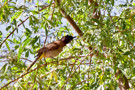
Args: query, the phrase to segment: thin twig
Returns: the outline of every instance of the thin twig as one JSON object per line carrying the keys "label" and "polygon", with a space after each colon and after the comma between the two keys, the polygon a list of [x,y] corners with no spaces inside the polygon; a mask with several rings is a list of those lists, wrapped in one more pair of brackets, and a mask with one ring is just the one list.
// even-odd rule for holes
{"label": "thin twig", "polygon": [[[92,60],[92,56],[95,54],[90,54],[92,55],[88,58],[90,58],[89,67],[91,69]],[[88,78],[90,78],[89,73],[91,72],[88,72]],[[90,70],[89,69],[89,71],[90,71]]]}
{"label": "thin twig", "polygon": [[[70,66],[72,67],[74,65],[79,65],[77,64],[73,64],[75,63],[71,64],[73,63],[69,64],[68,64]],[[86,65],[91,63],[83,63],[80,65]],[[56,64],[59,65],[67,65],[65,64]],[[72,68],[71,72],[73,70]],[[93,63],[92,62],[92,64],[93,64]]]}
{"label": "thin twig", "polygon": [[[40,68],[48,65],[53,63],[57,63],[57,61],[52,61],[52,62],[44,64],[34,69],[23,74],[19,77],[13,80],[6,84],[2,87],[1,86],[0,90],[5,87],[6,87],[10,84],[14,82],[28,74]],[[59,60],[59,61],[63,61],[69,59],[71,59],[71,57],[66,58],[68,59],[64,58]],[[73,57],[72,56],[72,58],[73,58]]]}
{"label": "thin twig", "polygon": [[[48,6],[44,6],[42,9],[38,10],[41,11],[50,6],[51,5],[46,5]],[[53,2],[52,4],[54,4]]]}
{"label": "thin twig", "polygon": [[[0,49],[1,48],[4,42],[13,34],[15,30],[27,20],[30,18],[28,17],[23,21],[11,32],[6,38],[0,45]],[[46,8],[50,6],[51,5],[48,5],[44,7],[40,10],[39,11],[39,12]],[[53,3],[52,2],[52,4],[53,4]]]}
{"label": "thin twig", "polygon": [[8,0],[4,5],[0,7],[0,11],[5,5],[7,5],[10,0]]}
{"label": "thin twig", "polygon": [[133,20],[133,16],[135,13],[132,13],[130,16],[131,22],[131,26],[133,34],[134,34],[133,29],[134,31],[134,25]]}
{"label": "thin twig", "polygon": [[84,58],[80,63],[75,69],[73,72],[74,73],[72,73],[68,76],[66,80],[60,89],[60,90],[64,90],[63,89],[65,85],[75,72],[80,66],[89,54],[88,55],[87,54],[85,58],[84,56]]}
{"label": "thin twig", "polygon": [[72,65],[71,70],[72,73],[73,68],[75,65],[77,61],[76,59],[75,61]]}
{"label": "thin twig", "polygon": [[30,62],[34,62],[26,58],[21,58],[19,59],[23,59]]}
{"label": "thin twig", "polygon": [[47,40],[47,34],[45,38],[44,46],[45,48],[45,44]]}
{"label": "thin twig", "polygon": [[91,55],[91,53],[94,49],[95,51],[95,48],[93,48],[88,55],[85,56],[83,60],[82,60],[78,66],[79,67],[76,67],[74,71],[72,71],[74,72],[70,74],[66,80],[63,85],[60,89],[60,90],[64,90],[63,89],[65,85],[72,76],[80,66],[89,54]]}
{"label": "thin twig", "polygon": [[51,70],[45,74],[46,75],[39,77],[42,79],[46,76],[55,71],[59,69],[60,68],[53,68],[55,69]]}
{"label": "thin twig", "polygon": [[1,44],[0,43],[0,48],[1,48],[3,44],[14,32],[17,28],[27,20],[30,18],[28,17],[23,21],[11,32]]}
{"label": "thin twig", "polygon": [[[26,58],[21,58],[19,59],[23,59],[27,61],[32,62],[32,61]],[[0,62],[4,62],[9,61],[11,60],[3,60],[1,61],[0,59]],[[14,58],[13,57],[13,59],[14,59]]]}
{"label": "thin twig", "polygon": [[87,79],[82,81],[78,83],[74,86],[67,90],[73,90],[73,88],[80,84],[82,84],[84,82],[88,81],[90,78]]}
{"label": "thin twig", "polygon": [[[21,78],[22,78],[26,75],[40,68],[48,65],[53,63],[57,63],[57,61],[52,61],[52,62],[44,64],[38,67],[37,67],[34,69],[23,74],[19,77],[11,81],[0,88],[0,90],[4,88],[5,87],[6,87],[10,84],[20,79]],[[72,57],[67,57],[69,58],[65,58],[58,60],[61,61],[62,61],[70,59],[75,58],[75,57],[70,58]],[[78,67],[77,67],[72,74],[72,75],[69,76],[71,77],[73,75],[77,68],[82,64],[84,63],[80,63]],[[84,56],[80,56],[83,57],[85,58],[84,59],[88,56],[89,56],[89,54],[86,56],[84,57]],[[80,61],[83,62],[85,60]],[[99,63],[101,63],[100,61]],[[92,49],[92,51],[93,51],[93,50]],[[48,72],[48,74],[49,74],[49,73]]]}
{"label": "thin twig", "polygon": [[[37,68],[36,74],[34,78],[34,83],[36,82],[36,78],[38,70]],[[33,84],[30,90],[33,90],[34,85],[35,84]]]}
{"label": "thin twig", "polygon": [[[51,16],[51,20],[52,22],[54,11],[55,7],[55,3],[54,5],[53,12],[52,12]],[[55,1],[56,0],[54,0],[54,1]]]}
{"label": "thin twig", "polygon": [[0,88],[0,90],[4,88],[5,87],[6,87],[10,84],[18,80],[28,74],[36,70],[49,64],[51,63],[46,64],[48,63],[45,64],[40,66],[34,69],[23,74],[19,77],[11,81]]}
{"label": "thin twig", "polygon": [[129,41],[128,42],[135,50],[135,46]]}
{"label": "thin twig", "polygon": [[[79,35],[80,36],[84,35],[83,34],[83,33],[80,29],[76,24],[74,20],[68,15],[66,13],[64,10],[65,9],[60,8],[60,10],[62,14],[68,21],[72,26],[74,29]],[[93,18],[99,19],[100,15],[100,11],[99,13],[95,14]],[[97,2],[93,2],[95,0],[89,0],[90,4],[92,2],[95,4],[93,5],[98,6],[98,3]],[[65,83],[64,84],[61,89],[62,89],[67,82],[68,80],[72,75],[72,73],[67,79]],[[55,0],[58,1],[54,3],[58,4],[59,8],[60,6],[60,0]],[[128,85],[128,79],[127,82],[125,85],[123,83],[123,86],[127,87],[126,86],[127,83]],[[95,9],[93,13],[95,13],[97,9],[97,8],[96,6]],[[96,56],[100,55],[98,54],[100,53],[96,52]],[[120,73],[117,74],[123,74],[121,71]],[[117,82],[120,84],[121,84],[121,82]],[[88,49],[91,50],[91,47]],[[124,77],[125,79],[126,81],[126,77]],[[124,88],[124,89],[128,89],[126,88]],[[132,43],[131,45],[133,46]],[[93,47],[92,46],[92,48],[93,48]],[[124,75],[124,76],[125,76],[126,75]],[[120,85],[119,86],[120,88]]]}
{"label": "thin twig", "polygon": [[[53,12],[51,15],[51,22],[52,20],[54,11],[55,5],[53,2],[54,5]],[[47,35],[46,35],[44,43],[44,48],[45,46],[45,44],[47,40]],[[48,25],[48,30],[50,28]]]}
{"label": "thin twig", "polygon": [[[53,11],[51,15],[51,20],[50,18],[51,22],[53,17],[55,5],[53,2],[54,6]],[[44,43],[44,48],[45,46],[45,44],[47,40],[47,35],[46,35]],[[48,25],[48,30],[50,28]]]}
{"label": "thin twig", "polygon": [[0,61],[1,62],[5,62],[10,60],[4,60]]}

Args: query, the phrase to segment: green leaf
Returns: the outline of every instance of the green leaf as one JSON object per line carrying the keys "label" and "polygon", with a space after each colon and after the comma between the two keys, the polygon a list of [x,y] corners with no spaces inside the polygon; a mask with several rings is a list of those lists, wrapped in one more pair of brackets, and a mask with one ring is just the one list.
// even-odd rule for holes
{"label": "green leaf", "polygon": [[34,14],[39,14],[39,11],[30,11]]}
{"label": "green leaf", "polygon": [[34,45],[37,41],[39,38],[40,37],[35,36],[33,40],[32,38],[32,42],[31,40],[30,44]]}
{"label": "green leaf", "polygon": [[14,38],[13,41],[15,44],[20,44],[20,42]]}
{"label": "green leaf", "polygon": [[113,26],[117,23],[115,22],[114,22],[110,25]]}
{"label": "green leaf", "polygon": [[26,32],[25,31],[26,36],[29,36],[33,33],[27,28],[25,28]]}
{"label": "green leaf", "polygon": [[18,60],[19,60],[22,54],[23,50],[23,49],[22,45],[20,45],[18,53]]}
{"label": "green leaf", "polygon": [[0,71],[5,71],[5,69],[8,64],[7,63],[5,64],[1,67]]}
{"label": "green leaf", "polygon": [[86,7],[88,7],[88,0],[86,0]]}
{"label": "green leaf", "polygon": [[34,22],[32,22],[38,24],[39,22],[39,20],[34,16],[32,16],[34,20]]}
{"label": "green leaf", "polygon": [[11,70],[17,70],[19,68],[17,67],[12,67]]}
{"label": "green leaf", "polygon": [[18,12],[15,18],[16,19],[21,15],[23,11],[22,10]]}
{"label": "green leaf", "polygon": [[5,43],[7,48],[8,48],[9,52],[10,50],[10,48],[8,42],[7,44],[7,40]]}
{"label": "green leaf", "polygon": [[2,17],[6,22],[6,17],[3,13],[2,16]]}
{"label": "green leaf", "polygon": [[53,21],[47,20],[49,24],[53,27],[54,27],[54,23],[51,22]]}
{"label": "green leaf", "polygon": [[23,47],[24,47],[29,44],[29,43],[31,39],[29,38],[28,40],[27,38],[24,42]]}
{"label": "green leaf", "polygon": [[29,25],[32,25],[33,27],[33,23],[32,16],[30,16],[29,19]]}
{"label": "green leaf", "polygon": [[133,50],[129,50],[131,51],[127,51],[122,55],[129,55],[133,53],[135,51]]}
{"label": "green leaf", "polygon": [[18,49],[19,47],[19,45],[15,45],[15,49]]}
{"label": "green leaf", "polygon": [[15,26],[16,24],[17,23],[13,20],[16,19],[22,14],[23,10],[19,10],[21,11],[15,12],[16,13],[12,16],[11,20],[11,24],[13,22]]}
{"label": "green leaf", "polygon": [[113,7],[114,5],[114,0],[111,0],[111,3]]}
{"label": "green leaf", "polygon": [[14,43],[11,39],[7,39],[9,42]]}
{"label": "green leaf", "polygon": [[25,57],[28,57],[29,56],[29,52],[28,50],[25,54]]}
{"label": "green leaf", "polygon": [[16,19],[13,19],[13,23],[16,27],[17,26]]}
{"label": "green leaf", "polygon": [[22,90],[27,90],[27,87],[26,89],[27,85],[28,84],[20,84]]}
{"label": "green leaf", "polygon": [[135,6],[135,3],[132,3],[133,6]]}
{"label": "green leaf", "polygon": [[12,26],[8,26],[6,29],[7,32],[11,27]]}
{"label": "green leaf", "polygon": [[94,17],[92,20],[97,23],[100,24],[100,21],[98,19],[94,19]]}
{"label": "green leaf", "polygon": [[9,64],[7,64],[5,68],[4,75],[6,73],[9,67]]}

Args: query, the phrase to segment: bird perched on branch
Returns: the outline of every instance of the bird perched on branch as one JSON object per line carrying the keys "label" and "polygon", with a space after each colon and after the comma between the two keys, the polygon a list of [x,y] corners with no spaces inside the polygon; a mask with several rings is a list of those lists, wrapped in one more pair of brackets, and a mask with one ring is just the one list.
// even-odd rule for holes
{"label": "bird perched on branch", "polygon": [[73,37],[74,39],[75,37],[69,35],[65,35],[67,36],[64,36],[60,39],[50,43],[43,47],[37,51],[37,56],[36,54],[37,57],[33,63],[27,68],[27,71],[29,71],[31,67],[35,64],[37,60],[44,58],[42,57],[47,58],[52,58],[58,56],[60,52],[61,54],[62,51],[64,46],[67,46],[65,45],[72,41]]}

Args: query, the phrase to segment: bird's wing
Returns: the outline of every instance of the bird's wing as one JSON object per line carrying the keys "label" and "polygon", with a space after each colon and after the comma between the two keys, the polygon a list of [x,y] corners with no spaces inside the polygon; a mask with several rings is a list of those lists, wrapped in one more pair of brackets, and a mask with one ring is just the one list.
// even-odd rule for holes
{"label": "bird's wing", "polygon": [[38,50],[36,53],[39,53],[36,55],[37,57],[33,63],[27,68],[27,71],[29,71],[31,67],[35,64],[38,59],[42,58],[43,53],[45,53],[45,52],[58,49],[60,46],[58,43],[54,42],[51,43],[44,47]]}
{"label": "bird's wing", "polygon": [[60,46],[60,44],[56,43],[58,41],[54,41],[56,42],[53,42],[49,44],[46,46],[48,49],[48,51],[55,50],[59,48]]}
{"label": "bird's wing", "polygon": [[36,53],[39,53],[35,56],[39,57],[44,53],[46,53],[48,51],[55,50],[59,48],[60,46],[60,45],[54,42],[50,43],[44,47],[38,50]]}

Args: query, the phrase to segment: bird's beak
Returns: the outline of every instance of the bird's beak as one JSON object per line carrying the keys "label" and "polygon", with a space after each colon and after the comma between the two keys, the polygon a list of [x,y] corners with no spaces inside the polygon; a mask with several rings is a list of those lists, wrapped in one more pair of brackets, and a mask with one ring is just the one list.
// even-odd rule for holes
{"label": "bird's beak", "polygon": [[76,36],[72,37],[75,38],[76,38]]}
{"label": "bird's beak", "polygon": [[78,39],[77,36],[74,36],[73,38],[74,40]]}

